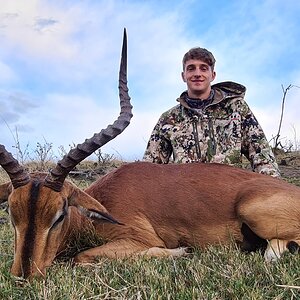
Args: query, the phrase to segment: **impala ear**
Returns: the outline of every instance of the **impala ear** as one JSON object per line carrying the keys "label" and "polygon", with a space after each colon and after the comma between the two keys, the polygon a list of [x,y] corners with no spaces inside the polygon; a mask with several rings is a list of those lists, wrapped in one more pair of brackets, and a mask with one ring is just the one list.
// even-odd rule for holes
{"label": "impala ear", "polygon": [[70,206],[74,206],[77,207],[81,214],[85,215],[85,216],[94,220],[102,221],[106,221],[115,224],[122,224],[112,217],[109,213],[104,206],[95,199],[74,185],[70,183],[65,182],[63,190],[64,194],[66,191],[68,201]]}
{"label": "impala ear", "polygon": [[10,194],[12,191],[12,186],[11,182],[6,182],[8,183],[1,184],[0,187],[0,204],[8,201],[8,198]]}
{"label": "impala ear", "polygon": [[92,209],[90,210],[85,208],[81,206],[80,206],[78,207],[77,207],[80,212],[80,213],[93,220],[104,221],[115,224],[123,225],[125,224],[121,223],[112,217],[110,214],[102,212]]}

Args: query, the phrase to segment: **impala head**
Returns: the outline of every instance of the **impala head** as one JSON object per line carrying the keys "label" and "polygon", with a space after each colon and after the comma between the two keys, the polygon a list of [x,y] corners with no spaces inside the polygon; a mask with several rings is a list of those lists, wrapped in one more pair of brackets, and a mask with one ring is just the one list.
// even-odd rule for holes
{"label": "impala head", "polygon": [[44,275],[46,267],[50,265],[64,242],[66,235],[70,233],[70,221],[74,221],[72,217],[72,212],[76,206],[82,214],[89,218],[119,224],[98,201],[65,180],[70,171],[80,162],[106,143],[113,139],[127,127],[132,117],[130,99],[127,86],[127,44],[126,31],[124,30],[122,53],[119,76],[119,90],[121,109],[120,115],[114,123],[73,149],[47,174],[41,173],[29,174],[7,150],[0,144],[0,164],[10,177],[10,182],[0,185],[0,202],[8,201],[10,214],[15,233],[15,245],[14,260],[10,272],[17,277],[29,278],[35,275]]}

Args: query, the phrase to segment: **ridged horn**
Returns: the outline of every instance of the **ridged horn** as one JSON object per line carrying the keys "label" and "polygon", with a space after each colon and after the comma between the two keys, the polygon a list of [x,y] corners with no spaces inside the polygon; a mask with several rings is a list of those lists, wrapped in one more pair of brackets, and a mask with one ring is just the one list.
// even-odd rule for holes
{"label": "ridged horn", "polygon": [[13,157],[11,153],[6,150],[4,146],[0,144],[0,164],[7,173],[9,176],[11,181],[14,188],[17,188],[26,184],[30,181],[30,177],[28,172],[21,166],[17,160]]}
{"label": "ridged horn", "polygon": [[113,139],[125,129],[129,124],[132,117],[132,107],[130,103],[130,98],[128,93],[127,80],[127,40],[126,29],[124,29],[123,41],[121,59],[119,74],[119,94],[121,111],[119,117],[113,124],[108,126],[106,129],[102,129],[99,133],[95,133],[92,138],[86,139],[84,143],[76,145],[76,148],[70,150],[69,153],[64,156],[50,172],[45,179],[45,185],[50,188],[56,191],[60,191],[66,177],[73,168],[83,160],[105,144]]}

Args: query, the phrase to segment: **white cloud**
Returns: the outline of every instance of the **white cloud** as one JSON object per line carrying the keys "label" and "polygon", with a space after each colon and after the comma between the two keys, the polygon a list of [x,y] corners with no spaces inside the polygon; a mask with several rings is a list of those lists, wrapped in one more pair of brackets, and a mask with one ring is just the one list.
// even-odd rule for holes
{"label": "white cloud", "polygon": [[16,76],[12,69],[6,64],[0,61],[0,84],[4,84],[8,82],[13,81],[16,79]]}
{"label": "white cloud", "polygon": [[21,57],[27,55],[31,58],[48,58],[58,56],[65,59],[72,57],[73,47],[68,37],[72,31],[68,24],[68,14],[64,11],[52,6],[46,1],[42,1],[29,0],[23,3],[19,1],[7,1],[1,5],[0,11],[1,17],[1,28],[2,42],[8,46],[10,50],[18,51]]}

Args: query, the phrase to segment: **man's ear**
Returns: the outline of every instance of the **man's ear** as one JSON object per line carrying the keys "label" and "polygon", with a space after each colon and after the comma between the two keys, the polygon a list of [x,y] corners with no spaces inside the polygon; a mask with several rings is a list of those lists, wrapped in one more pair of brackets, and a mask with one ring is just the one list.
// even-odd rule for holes
{"label": "man's ear", "polygon": [[185,73],[183,72],[182,71],[181,76],[184,82],[186,82]]}
{"label": "man's ear", "polygon": [[6,182],[8,183],[1,184],[0,187],[0,203],[8,202],[7,201],[9,196],[12,191],[12,186],[11,182]]}
{"label": "man's ear", "polygon": [[210,81],[213,81],[216,77],[216,72],[214,71],[212,71],[212,80]]}

